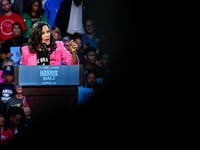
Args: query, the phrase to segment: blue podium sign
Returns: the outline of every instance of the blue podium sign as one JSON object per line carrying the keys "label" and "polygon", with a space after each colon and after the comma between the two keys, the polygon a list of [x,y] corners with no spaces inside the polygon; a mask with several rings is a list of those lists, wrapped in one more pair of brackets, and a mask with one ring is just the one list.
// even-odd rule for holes
{"label": "blue podium sign", "polygon": [[54,85],[79,85],[79,65],[46,65],[44,66],[17,66],[19,67],[18,69],[19,75],[18,80],[19,86],[35,86]]}

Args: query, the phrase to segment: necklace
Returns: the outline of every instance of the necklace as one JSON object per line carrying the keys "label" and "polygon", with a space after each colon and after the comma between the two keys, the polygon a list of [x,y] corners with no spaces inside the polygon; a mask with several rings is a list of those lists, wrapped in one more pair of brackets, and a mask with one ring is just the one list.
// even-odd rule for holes
{"label": "necklace", "polygon": [[15,46],[17,46],[13,38],[12,39],[12,40]]}

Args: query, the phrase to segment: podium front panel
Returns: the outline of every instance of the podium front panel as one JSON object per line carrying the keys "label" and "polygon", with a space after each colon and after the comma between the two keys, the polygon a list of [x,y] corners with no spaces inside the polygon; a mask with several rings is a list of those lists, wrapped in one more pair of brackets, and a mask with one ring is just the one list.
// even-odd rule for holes
{"label": "podium front panel", "polygon": [[17,74],[17,76],[15,78],[15,85],[24,86],[43,86],[54,85],[52,86],[61,85],[80,85],[79,82],[79,65],[47,65],[43,66],[17,66],[15,67],[15,71]]}

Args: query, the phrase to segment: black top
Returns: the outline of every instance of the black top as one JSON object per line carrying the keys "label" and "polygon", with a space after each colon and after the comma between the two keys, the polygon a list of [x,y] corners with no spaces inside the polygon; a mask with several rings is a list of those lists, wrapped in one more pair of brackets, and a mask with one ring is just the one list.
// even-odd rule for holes
{"label": "black top", "polygon": [[34,17],[32,14],[29,14],[31,18],[32,21],[31,26],[32,28],[32,25],[36,22],[41,20],[40,17],[39,13],[38,15],[37,13]]}
{"label": "black top", "polygon": [[93,68],[91,69],[89,69],[85,67],[85,69],[86,73],[90,73],[91,72],[95,74],[96,76],[96,78],[101,78],[106,79],[108,76],[107,72],[102,68],[95,64]]}
{"label": "black top", "polygon": [[13,41],[12,38],[5,41],[2,46],[2,53],[6,54],[9,53],[10,53],[10,47],[15,46],[22,46],[23,43],[27,43],[28,41],[28,39],[24,37],[20,36],[22,37],[13,37]]}
{"label": "black top", "polygon": [[44,51],[37,51],[37,65],[49,65],[50,64],[48,56]]}

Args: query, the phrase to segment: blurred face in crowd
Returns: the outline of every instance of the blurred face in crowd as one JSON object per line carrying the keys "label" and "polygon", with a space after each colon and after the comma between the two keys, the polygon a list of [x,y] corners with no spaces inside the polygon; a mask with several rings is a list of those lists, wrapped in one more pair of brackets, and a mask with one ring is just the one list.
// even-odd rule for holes
{"label": "blurred face in crowd", "polygon": [[95,26],[92,21],[88,20],[89,21],[86,21],[84,28],[86,33],[89,34],[93,34],[95,30]]}
{"label": "blurred face in crowd", "polygon": [[32,6],[32,11],[36,13],[38,11],[39,7],[39,3],[37,1],[33,3]]}
{"label": "blurred face in crowd", "polygon": [[15,86],[15,89],[17,93],[21,94],[22,92],[22,87],[21,86],[17,87],[19,86]]}
{"label": "blurred face in crowd", "polygon": [[80,49],[82,45],[82,40],[80,38],[76,38],[75,41],[75,42],[77,45],[77,50],[81,50]]}
{"label": "blurred face in crowd", "polygon": [[15,37],[20,37],[21,33],[21,30],[18,25],[14,25],[12,29],[13,35]]}
{"label": "blurred face in crowd", "polygon": [[44,25],[43,27],[42,34],[42,41],[40,42],[45,43],[48,45],[50,44],[50,31],[48,27],[49,26]]}
{"label": "blurred face in crowd", "polygon": [[59,36],[59,35],[55,30],[51,30],[53,36],[55,40],[58,40]]}
{"label": "blurred face in crowd", "polygon": [[88,54],[84,56],[88,63],[94,64],[96,60],[96,53],[94,52],[89,52]]}
{"label": "blurred face in crowd", "polygon": [[4,75],[5,81],[5,83],[8,84],[12,83],[14,78],[14,75],[10,74],[6,74]]}
{"label": "blurred face in crowd", "polygon": [[6,13],[10,11],[11,10],[11,6],[13,5],[9,4],[8,0],[1,0],[1,4],[2,10]]}
{"label": "blurred face in crowd", "polygon": [[88,73],[86,80],[87,86],[89,88],[93,88],[97,83],[96,78],[94,73]]}
{"label": "blurred face in crowd", "polygon": [[66,41],[64,42],[62,43],[64,43],[64,47],[69,51],[70,51],[69,44],[70,46],[70,42]]}
{"label": "blurred face in crowd", "polygon": [[110,66],[110,56],[107,54],[103,54],[102,59],[100,61],[103,66],[108,67]]}
{"label": "blurred face in crowd", "polygon": [[10,120],[11,120],[11,124],[16,127],[20,122],[22,120],[22,116],[18,114],[14,116],[11,115]]}
{"label": "blurred face in crowd", "polygon": [[2,116],[0,116],[0,126],[3,126],[5,121],[5,118]]}
{"label": "blurred face in crowd", "polygon": [[30,116],[30,108],[25,106],[22,107],[22,108],[25,114],[25,116]]}

